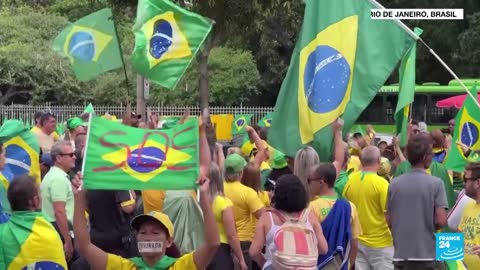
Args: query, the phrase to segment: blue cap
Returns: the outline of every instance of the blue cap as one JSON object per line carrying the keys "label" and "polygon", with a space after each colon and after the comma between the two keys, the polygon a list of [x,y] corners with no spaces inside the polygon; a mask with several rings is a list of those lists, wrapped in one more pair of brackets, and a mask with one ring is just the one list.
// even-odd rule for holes
{"label": "blue cap", "polygon": [[50,154],[49,153],[45,153],[41,155],[41,163],[46,165],[49,166],[54,166],[53,161]]}

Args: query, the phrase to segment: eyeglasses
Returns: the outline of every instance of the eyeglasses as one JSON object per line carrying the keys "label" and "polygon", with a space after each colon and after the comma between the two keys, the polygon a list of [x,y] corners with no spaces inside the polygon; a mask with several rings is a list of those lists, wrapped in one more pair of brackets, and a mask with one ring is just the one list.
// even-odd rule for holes
{"label": "eyeglasses", "polygon": [[324,179],[318,178],[310,179],[312,178],[307,178],[307,183],[310,184],[312,182],[319,182],[323,180]]}
{"label": "eyeglasses", "polygon": [[75,155],[75,153],[71,152],[73,153],[63,153],[59,155],[64,156],[70,156],[68,157],[73,158]]}

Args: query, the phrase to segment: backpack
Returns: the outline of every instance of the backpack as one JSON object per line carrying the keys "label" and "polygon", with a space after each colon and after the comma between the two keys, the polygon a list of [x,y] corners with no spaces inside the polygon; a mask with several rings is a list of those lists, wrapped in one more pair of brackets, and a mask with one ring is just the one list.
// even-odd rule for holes
{"label": "backpack", "polygon": [[280,220],[282,224],[274,236],[273,240],[276,250],[272,255],[272,264],[274,269],[279,270],[317,270],[318,253],[318,249],[316,236],[312,228],[307,225],[309,210],[304,210],[298,219],[296,219],[285,215],[277,210],[273,209],[272,211]]}

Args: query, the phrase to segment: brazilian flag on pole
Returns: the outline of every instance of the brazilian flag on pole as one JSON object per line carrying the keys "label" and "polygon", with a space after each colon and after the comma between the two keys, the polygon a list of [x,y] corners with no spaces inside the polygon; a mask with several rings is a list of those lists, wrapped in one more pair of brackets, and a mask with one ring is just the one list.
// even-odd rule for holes
{"label": "brazilian flag on pole", "polygon": [[[395,115],[396,129],[396,135],[400,134],[400,146],[405,146],[407,143],[407,132],[409,117],[410,110],[410,106],[414,100],[415,89],[416,73],[416,42],[409,50],[406,55],[402,59],[399,71],[400,82],[398,99],[396,111]],[[423,30],[419,28],[415,28],[414,31],[417,35],[422,35]]]}
{"label": "brazilian flag on pole", "polygon": [[68,58],[70,60],[74,73],[79,81],[87,81],[92,79],[107,71],[115,69],[123,66],[120,50],[114,24],[112,18],[112,14],[110,9],[106,8],[82,18],[66,27],[56,38],[53,45],[53,49],[61,55]]}
{"label": "brazilian flag on pole", "polygon": [[331,125],[340,116],[344,121],[344,130],[348,131],[362,112],[367,107],[408,49],[413,45],[414,41],[401,27],[391,20],[371,20],[370,10],[376,7],[367,0],[305,0],[306,5],[302,29],[297,41],[286,77],[282,85],[273,116],[271,129],[269,133],[269,144],[289,156],[293,156],[304,145],[311,145],[316,149],[323,161],[331,160],[333,135]]}
{"label": "brazilian flag on pole", "polygon": [[135,48],[132,57],[132,63],[138,73],[152,81],[172,90],[177,84],[206,39],[212,28],[212,22],[199,15],[184,9],[167,0],[139,0],[137,10],[137,16],[135,24],[133,28],[135,36]]}

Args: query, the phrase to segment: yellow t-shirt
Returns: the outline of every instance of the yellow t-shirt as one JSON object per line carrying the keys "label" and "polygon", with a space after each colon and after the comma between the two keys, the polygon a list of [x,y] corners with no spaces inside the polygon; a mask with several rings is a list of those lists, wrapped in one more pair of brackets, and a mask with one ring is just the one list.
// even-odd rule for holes
{"label": "yellow t-shirt", "polygon": [[232,140],[232,123],[235,117],[231,114],[221,114],[219,115],[210,115],[211,121],[212,123],[215,127],[217,140]]}
{"label": "yellow t-shirt", "polygon": [[217,195],[213,201],[212,205],[213,211],[216,221],[220,237],[220,242],[223,243],[228,244],[228,240],[225,231],[223,220],[223,212],[226,208],[234,206],[233,205],[231,201],[231,200],[225,197]]}
{"label": "yellow t-shirt", "polygon": [[[60,138],[59,134],[55,131],[49,135],[56,141],[58,141]],[[36,134],[42,130],[36,126],[35,126],[31,128],[31,132],[35,133]]]}
{"label": "yellow t-shirt", "polygon": [[233,182],[225,182],[224,187],[225,196],[232,201],[237,232],[238,237],[240,241],[252,241],[252,228],[253,214],[264,207],[257,193],[252,189],[242,184],[238,181]]}
{"label": "yellow t-shirt", "polygon": [[374,172],[365,172],[362,171],[351,174],[343,192],[343,196],[353,203],[357,208],[361,226],[363,233],[359,236],[359,241],[368,247],[377,248],[389,247],[393,245],[393,240],[385,217],[387,196],[389,183],[384,178],[379,176]]}
{"label": "yellow t-shirt", "polygon": [[165,193],[167,193],[163,190],[142,190],[142,196],[144,211],[144,213],[148,213],[152,211],[157,211],[162,212],[165,198]]}
{"label": "yellow t-shirt", "polygon": [[353,169],[353,172],[356,172],[360,170],[361,164],[359,157],[355,155],[351,155],[349,161],[347,165],[347,171],[350,171],[348,170]]}
{"label": "yellow t-shirt", "polygon": [[[106,270],[137,270],[138,268],[129,260],[119,256],[111,254],[108,254],[107,261],[107,265]],[[177,260],[173,265],[169,267],[169,270],[198,270],[194,262],[193,253],[189,253],[177,259]]]}
{"label": "yellow t-shirt", "polygon": [[[317,196],[310,202],[309,207],[318,219],[320,223],[324,220],[329,213],[337,199],[337,196]],[[350,202],[351,208],[351,219],[352,239],[358,239],[362,232],[361,224],[360,223],[357,210],[354,204]]]}
{"label": "yellow t-shirt", "polygon": [[480,234],[477,232],[480,231],[480,205],[474,201],[469,203],[465,206],[459,226],[459,230],[464,233],[464,241],[465,245],[464,254],[464,262],[468,269],[480,269],[480,257],[472,253],[472,247],[476,246],[480,246]]}
{"label": "yellow t-shirt", "polygon": [[[267,191],[259,191],[257,194],[265,208],[269,208],[270,206],[270,200],[269,195]],[[254,218],[253,216],[252,225],[252,240],[253,238],[255,233],[256,227],[258,221],[255,216]]]}

